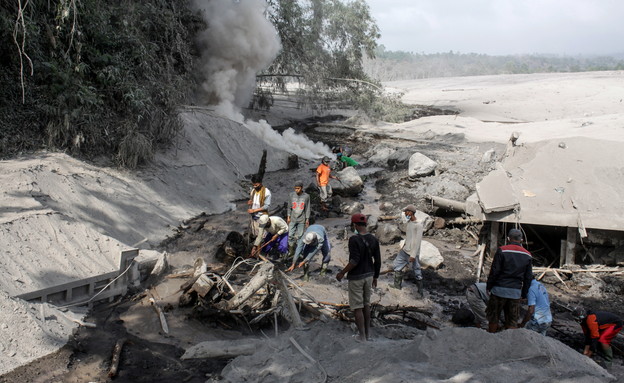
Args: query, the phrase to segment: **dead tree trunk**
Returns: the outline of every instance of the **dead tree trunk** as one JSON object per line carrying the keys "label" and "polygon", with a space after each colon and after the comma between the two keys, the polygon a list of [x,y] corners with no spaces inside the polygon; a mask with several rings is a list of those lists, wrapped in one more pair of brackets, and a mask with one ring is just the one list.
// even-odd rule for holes
{"label": "dead tree trunk", "polygon": [[122,338],[117,341],[112,353],[111,363],[108,374],[108,377],[111,378],[115,377],[117,375],[120,358],[123,347],[126,341],[126,338]]}
{"label": "dead tree trunk", "polygon": [[255,276],[231,299],[227,303],[227,310],[232,310],[238,307],[248,299],[257,291],[261,288],[272,278],[273,272],[273,264],[270,262],[265,262],[260,267]]}

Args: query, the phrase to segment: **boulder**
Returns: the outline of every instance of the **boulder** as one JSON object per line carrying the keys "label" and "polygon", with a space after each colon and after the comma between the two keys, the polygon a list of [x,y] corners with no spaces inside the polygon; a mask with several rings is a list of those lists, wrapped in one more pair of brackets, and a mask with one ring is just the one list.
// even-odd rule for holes
{"label": "boulder", "polygon": [[343,170],[338,172],[334,175],[340,179],[340,181],[333,179],[329,182],[332,188],[334,194],[345,196],[355,196],[359,194],[363,189],[364,184],[362,179],[359,175],[356,169],[352,167],[348,167]]}
{"label": "boulder", "polygon": [[408,149],[400,149],[389,155],[387,161],[387,165],[394,170],[399,169],[403,169],[408,168],[412,154],[412,150]]}
{"label": "boulder", "polygon": [[367,162],[372,164],[384,166],[388,165],[388,159],[392,154],[396,152],[397,149],[384,146],[375,146],[375,148],[369,152],[372,154],[368,158]]}
{"label": "boulder", "polygon": [[440,252],[436,247],[436,246],[427,241],[423,240],[421,244],[420,257],[420,263],[422,268],[430,268],[437,269],[444,261],[444,260]]}
{"label": "boulder", "polygon": [[345,203],[341,205],[341,212],[351,215],[356,213],[360,213],[364,208],[364,204],[360,202],[354,201],[356,202]]}
{"label": "boulder", "polygon": [[382,212],[387,213],[393,210],[394,206],[395,205],[390,202],[382,202],[379,206],[379,208]]}
{"label": "boulder", "polygon": [[378,222],[379,224],[378,217],[376,216],[369,216],[368,219],[367,223],[367,227],[369,231],[376,230],[378,227]]}
{"label": "boulder", "polygon": [[382,223],[384,224],[379,224],[376,233],[376,235],[380,243],[384,245],[392,244],[400,241],[403,235],[397,224],[393,223]]}
{"label": "boulder", "polygon": [[408,176],[411,178],[426,176],[433,173],[438,165],[437,163],[421,153],[413,153],[409,159]]}

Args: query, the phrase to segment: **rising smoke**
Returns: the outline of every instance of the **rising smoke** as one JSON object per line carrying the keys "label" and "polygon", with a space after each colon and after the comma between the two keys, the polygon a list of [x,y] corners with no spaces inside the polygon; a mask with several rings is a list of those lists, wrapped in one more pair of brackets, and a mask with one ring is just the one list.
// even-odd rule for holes
{"label": "rising smoke", "polygon": [[257,73],[271,64],[281,48],[281,44],[275,28],[264,16],[267,5],[264,0],[195,0],[195,4],[207,22],[207,29],[200,34],[198,42],[202,51],[202,74],[206,77],[201,86],[205,104],[215,105],[218,113],[243,124],[253,133],[271,146],[291,152],[303,158],[312,159],[331,154],[329,148],[321,143],[315,143],[303,136],[297,134],[291,129],[286,130],[283,135],[276,132],[265,120],[255,121],[245,120],[239,108],[248,103],[255,87],[255,77]]}

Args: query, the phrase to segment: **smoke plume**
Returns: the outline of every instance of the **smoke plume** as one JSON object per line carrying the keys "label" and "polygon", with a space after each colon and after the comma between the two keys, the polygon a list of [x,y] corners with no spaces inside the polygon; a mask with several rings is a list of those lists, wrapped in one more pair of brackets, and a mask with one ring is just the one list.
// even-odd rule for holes
{"label": "smoke plume", "polygon": [[296,154],[301,157],[310,159],[332,154],[329,148],[321,143],[315,143],[289,129],[282,135],[277,132],[263,119],[258,122],[245,120],[239,108],[249,102],[255,87],[255,77],[258,72],[270,65],[281,49],[281,44],[276,30],[264,15],[267,5],[264,0],[195,0],[195,5],[205,19],[208,28],[199,35],[198,42],[203,53],[201,69],[205,79],[201,86],[203,101],[210,105],[217,105],[216,109],[219,114],[243,124],[253,133],[271,146]]}

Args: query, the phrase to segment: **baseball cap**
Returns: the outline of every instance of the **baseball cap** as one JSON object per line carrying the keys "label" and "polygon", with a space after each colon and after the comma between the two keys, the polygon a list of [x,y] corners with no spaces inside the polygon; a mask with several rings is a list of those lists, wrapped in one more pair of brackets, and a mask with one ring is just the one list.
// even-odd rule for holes
{"label": "baseball cap", "polygon": [[409,205],[407,205],[403,210],[403,212],[408,211],[414,212],[414,214],[417,210],[415,206],[411,204]]}
{"label": "baseball cap", "polygon": [[521,230],[514,228],[513,228],[509,230],[508,237],[512,239],[521,239],[523,238],[523,234]]}
{"label": "baseball cap", "polygon": [[270,225],[270,220],[268,215],[264,214],[258,220],[258,222],[259,226],[264,227],[268,226],[269,223]]}
{"label": "baseball cap", "polygon": [[365,215],[361,213],[355,213],[357,214],[353,214],[351,218],[351,223],[367,224],[367,219]]}
{"label": "baseball cap", "polygon": [[312,243],[315,239],[316,237],[314,233],[310,232],[305,235],[303,239],[303,243],[308,245]]}

